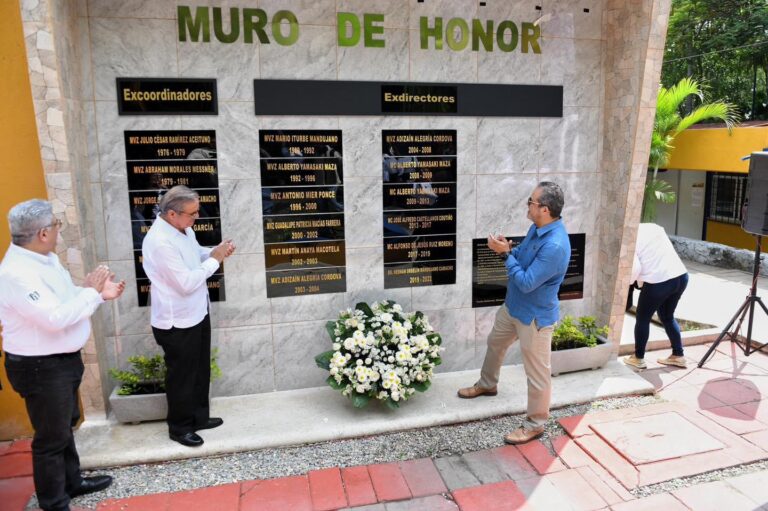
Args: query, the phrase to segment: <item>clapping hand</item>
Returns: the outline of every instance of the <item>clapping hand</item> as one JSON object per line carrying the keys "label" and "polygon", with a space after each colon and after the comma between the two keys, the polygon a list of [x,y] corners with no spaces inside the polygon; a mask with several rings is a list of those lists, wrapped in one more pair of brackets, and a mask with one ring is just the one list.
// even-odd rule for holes
{"label": "clapping hand", "polygon": [[215,247],[211,250],[210,257],[214,258],[221,263],[225,259],[233,254],[236,248],[234,244],[231,239],[224,241]]}
{"label": "clapping hand", "polygon": [[117,282],[113,281],[114,275],[112,272],[107,280],[103,283],[103,290],[101,291],[101,295],[104,300],[112,300],[118,298],[123,293],[126,284],[124,280]]}
{"label": "clapping hand", "polygon": [[487,243],[488,248],[497,254],[504,254],[510,252],[510,245],[508,241],[500,234],[495,236],[491,235],[488,236]]}
{"label": "clapping hand", "polygon": [[86,275],[84,282],[84,287],[90,287],[101,293],[105,283],[110,276],[110,269],[105,265],[99,265],[96,269]]}

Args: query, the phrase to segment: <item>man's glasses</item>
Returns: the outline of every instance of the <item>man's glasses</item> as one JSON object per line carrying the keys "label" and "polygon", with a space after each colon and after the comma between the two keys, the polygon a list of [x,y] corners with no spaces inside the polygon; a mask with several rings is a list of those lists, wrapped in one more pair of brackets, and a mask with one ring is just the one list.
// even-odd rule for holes
{"label": "man's glasses", "polygon": [[56,218],[52,221],[52,223],[44,227],[43,228],[43,229],[52,228],[59,228],[61,227],[63,223],[60,219]]}
{"label": "man's glasses", "polygon": [[178,214],[183,215],[187,215],[194,218],[199,217],[200,213],[199,210],[197,210],[195,211],[190,213],[183,211],[177,211]]}
{"label": "man's glasses", "polygon": [[536,206],[542,207],[543,205],[542,203],[534,201],[531,196],[527,200],[527,205],[529,206],[533,204],[538,205]]}

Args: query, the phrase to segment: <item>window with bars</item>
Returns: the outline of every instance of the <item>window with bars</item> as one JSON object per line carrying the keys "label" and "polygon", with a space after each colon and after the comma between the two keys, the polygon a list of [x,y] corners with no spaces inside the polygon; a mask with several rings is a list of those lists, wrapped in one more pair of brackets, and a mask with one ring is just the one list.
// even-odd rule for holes
{"label": "window with bars", "polygon": [[707,215],[707,219],[727,223],[740,224],[742,216],[742,208],[746,195],[747,175],[727,173],[711,173],[711,198]]}

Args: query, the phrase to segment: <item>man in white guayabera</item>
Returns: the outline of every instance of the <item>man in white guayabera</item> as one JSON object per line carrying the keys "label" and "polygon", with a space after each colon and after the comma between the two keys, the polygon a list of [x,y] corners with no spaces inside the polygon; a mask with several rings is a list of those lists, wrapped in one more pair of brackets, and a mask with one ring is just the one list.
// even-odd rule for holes
{"label": "man in white guayabera", "polygon": [[12,387],[23,397],[34,432],[32,444],[33,477],[39,505],[44,511],[68,511],[71,498],[107,488],[113,480],[109,475],[83,477],[72,429],[80,419],[78,392],[84,369],[80,351],[90,336],[90,317],[104,301],[119,298],[125,287],[125,281],[113,282],[113,275],[106,266],[100,266],[86,276],[82,287],[76,286],[56,255],[55,250],[62,221],[54,217],[50,202],[34,199],[15,205],[8,214],[12,242],[0,265],[0,320],[2,324],[6,371]]}
{"label": "man in white guayabera", "polygon": [[527,201],[527,216],[533,223],[521,244],[510,251],[510,243],[499,234],[488,236],[488,247],[504,260],[508,276],[508,285],[504,304],[500,306],[487,341],[487,350],[479,381],[474,386],[458,390],[459,397],[468,399],[485,395],[496,396],[501,365],[507,350],[518,338],[521,343],[521,352],[526,375],[528,392],[527,415],[521,427],[505,436],[504,441],[511,444],[525,443],[541,435],[548,418],[551,395],[551,340],[555,324],[559,318],[558,291],[567,271],[571,251],[569,238],[560,216],[564,203],[564,196],[560,186],[551,182],[540,182]]}
{"label": "man in white guayabera", "polygon": [[203,440],[195,431],[214,428],[223,425],[223,419],[209,416],[211,331],[207,279],[214,274],[222,262],[234,252],[235,247],[231,240],[224,241],[212,249],[199,246],[192,226],[200,214],[199,194],[185,186],[174,186],[159,201],[159,213],[142,243],[143,268],[150,281],[151,319],[152,330],[156,341],[163,349],[167,368],[166,379],[166,392],[168,404],[167,422],[171,439],[183,445],[193,447],[203,445]]}

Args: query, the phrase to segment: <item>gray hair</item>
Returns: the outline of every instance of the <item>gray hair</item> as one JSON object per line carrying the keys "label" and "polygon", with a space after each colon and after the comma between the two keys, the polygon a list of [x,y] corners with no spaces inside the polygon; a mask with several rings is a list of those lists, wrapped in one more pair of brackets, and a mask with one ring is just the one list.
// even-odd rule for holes
{"label": "gray hair", "polygon": [[560,218],[564,203],[564,194],[560,186],[553,182],[545,181],[541,181],[537,187],[542,190],[539,199],[540,204],[548,208],[552,218]]}
{"label": "gray hair", "polygon": [[53,220],[53,209],[51,203],[47,201],[39,199],[33,199],[20,203],[11,208],[8,214],[8,220],[13,244],[23,246],[31,242],[39,231],[44,228],[50,226]]}
{"label": "gray hair", "polygon": [[160,200],[159,205],[159,210],[160,214],[166,214],[170,211],[182,212],[183,205],[189,202],[195,201],[199,199],[198,193],[183,185],[178,185],[173,187],[164,194]]}

